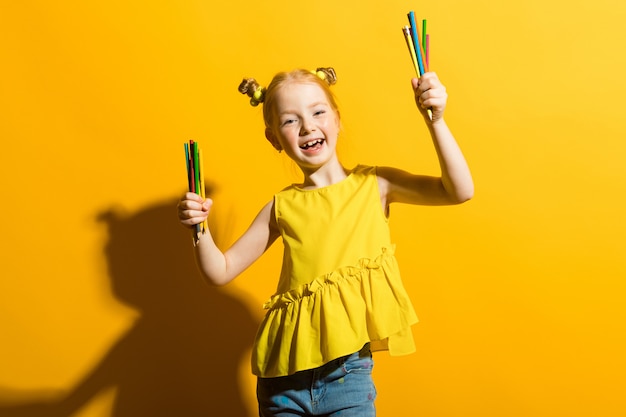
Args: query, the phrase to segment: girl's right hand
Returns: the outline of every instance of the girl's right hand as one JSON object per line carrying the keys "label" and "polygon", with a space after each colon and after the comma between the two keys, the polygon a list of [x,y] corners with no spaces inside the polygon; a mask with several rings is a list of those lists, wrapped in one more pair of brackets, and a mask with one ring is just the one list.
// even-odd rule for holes
{"label": "girl's right hand", "polygon": [[181,199],[178,204],[178,216],[181,223],[184,227],[192,228],[196,225],[201,223],[206,220],[213,202],[210,198],[202,199],[202,197],[195,193],[187,192]]}

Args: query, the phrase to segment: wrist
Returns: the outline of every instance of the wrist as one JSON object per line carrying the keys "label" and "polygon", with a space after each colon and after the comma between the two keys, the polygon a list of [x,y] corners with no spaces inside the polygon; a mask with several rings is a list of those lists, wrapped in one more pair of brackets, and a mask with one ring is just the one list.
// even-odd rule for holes
{"label": "wrist", "polygon": [[426,120],[428,128],[432,135],[436,137],[444,134],[449,131],[449,129],[443,117],[439,117],[434,120]]}
{"label": "wrist", "polygon": [[442,126],[442,127],[446,125],[443,115],[439,115],[441,116],[433,116],[433,119],[429,121],[431,122],[430,123],[433,128],[438,128],[436,127]]}

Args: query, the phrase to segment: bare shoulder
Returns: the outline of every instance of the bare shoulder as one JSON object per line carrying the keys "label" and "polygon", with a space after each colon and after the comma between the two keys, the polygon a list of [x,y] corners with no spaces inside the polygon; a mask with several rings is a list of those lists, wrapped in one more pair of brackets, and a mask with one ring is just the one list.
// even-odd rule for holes
{"label": "bare shoulder", "polygon": [[260,229],[264,229],[267,231],[269,240],[272,241],[279,235],[278,227],[275,215],[274,204],[274,199],[272,199],[263,206],[252,223],[251,228],[255,227]]}

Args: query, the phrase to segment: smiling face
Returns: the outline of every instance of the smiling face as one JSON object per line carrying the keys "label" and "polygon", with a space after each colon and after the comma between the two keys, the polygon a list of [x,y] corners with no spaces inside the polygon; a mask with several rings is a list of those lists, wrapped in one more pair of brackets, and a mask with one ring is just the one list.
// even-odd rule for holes
{"label": "smiling face", "polygon": [[338,113],[331,104],[324,90],[316,83],[292,81],[282,85],[275,93],[273,125],[266,128],[266,136],[275,148],[282,149],[303,169],[320,167],[330,160],[337,158],[335,152],[340,123]]}

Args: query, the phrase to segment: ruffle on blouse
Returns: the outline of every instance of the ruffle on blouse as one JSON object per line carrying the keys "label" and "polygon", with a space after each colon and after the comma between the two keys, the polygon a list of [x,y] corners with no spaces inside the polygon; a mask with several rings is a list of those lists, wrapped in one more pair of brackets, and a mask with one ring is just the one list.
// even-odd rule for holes
{"label": "ruffle on blouse", "polygon": [[258,331],[252,358],[253,373],[262,377],[272,377],[288,375],[299,371],[318,367],[334,359],[356,352],[367,342],[371,342],[372,350],[389,350],[390,355],[401,355],[412,353],[415,349],[410,326],[418,321],[409,298],[403,286],[394,253],[394,247],[383,248],[382,254],[374,259],[361,259],[356,266],[343,267],[290,291],[272,296],[264,306],[268,311]]}

